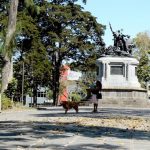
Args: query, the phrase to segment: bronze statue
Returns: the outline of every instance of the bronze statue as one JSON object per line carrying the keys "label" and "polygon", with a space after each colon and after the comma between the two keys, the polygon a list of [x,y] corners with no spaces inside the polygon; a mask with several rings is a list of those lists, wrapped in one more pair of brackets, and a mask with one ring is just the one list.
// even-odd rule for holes
{"label": "bronze statue", "polygon": [[110,23],[109,22],[110,29],[113,35],[114,39],[114,46],[113,50],[116,50],[118,54],[119,55],[123,55],[123,52],[125,56],[125,52],[127,54],[131,54],[131,48],[134,48],[132,47],[134,46],[130,47],[131,46],[127,45],[127,41],[130,37],[130,36],[122,34],[121,30],[119,30],[116,32],[114,32],[112,28]]}

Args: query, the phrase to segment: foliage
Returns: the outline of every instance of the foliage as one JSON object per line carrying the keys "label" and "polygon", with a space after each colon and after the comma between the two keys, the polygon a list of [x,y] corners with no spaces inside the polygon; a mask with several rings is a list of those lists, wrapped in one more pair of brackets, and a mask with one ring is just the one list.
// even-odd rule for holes
{"label": "foliage", "polygon": [[83,72],[82,80],[83,84],[87,87],[85,88],[89,88],[90,85],[93,84],[96,79],[96,71],[92,71],[88,70],[90,71]]}
{"label": "foliage", "polygon": [[[19,0],[16,37],[14,38],[16,41],[15,56],[17,56],[15,61],[14,68],[14,75],[18,82],[17,88],[16,95],[21,96],[21,89],[23,70],[22,72],[23,62],[24,64],[24,93],[31,91],[33,92],[33,96],[36,96],[36,91],[39,86],[46,86],[50,87],[53,91],[53,97],[55,105],[59,92],[60,80],[60,70],[63,60],[74,60],[72,66],[80,68],[82,70],[88,70],[87,66],[87,62],[92,69],[95,64],[95,60],[101,53],[104,46],[102,36],[104,33],[105,26],[101,24],[97,23],[96,18],[92,16],[89,12],[85,12],[81,6],[76,4],[77,0],[52,0],[48,1],[34,0]],[[7,19],[5,19],[3,23],[7,23]],[[82,1],[86,3],[86,0]]]}
{"label": "foliage", "polygon": [[137,34],[136,38],[134,40],[136,47],[137,47],[135,53],[134,53],[138,60],[139,60],[139,64],[137,70],[137,75],[141,83],[145,82],[144,83],[144,84],[148,81],[150,80],[150,54],[149,56],[150,52],[150,37],[148,33],[149,32],[142,32],[138,34]]}
{"label": "foliage", "polygon": [[12,108],[12,104],[13,105],[11,100],[3,94],[2,97],[1,106],[2,104],[2,110],[4,110]]}
{"label": "foliage", "polygon": [[15,94],[17,87],[17,81],[18,80],[14,79],[8,84],[7,90],[4,91],[4,92],[8,98],[12,98]]}
{"label": "foliage", "polygon": [[[40,37],[40,33],[37,27],[37,23],[32,14],[28,14],[29,12],[25,9],[21,10],[23,11],[19,11],[18,16],[17,32],[16,41],[17,44],[16,51],[17,56],[14,65],[14,75],[17,80],[18,80],[17,93],[18,96],[21,96],[22,85],[23,69],[23,62],[24,64],[24,94],[28,93],[29,92],[34,91],[33,97],[36,97],[36,92],[39,86],[48,86],[51,75],[49,59],[46,51],[45,48],[41,42],[42,41],[38,38]],[[36,99],[34,102],[36,103]]]}
{"label": "foliage", "polygon": [[72,92],[69,96],[72,102],[73,101],[77,102],[81,101],[81,95],[77,94],[79,93]]}
{"label": "foliage", "polygon": [[54,1],[51,3],[47,2],[47,4],[42,5],[41,10],[40,16],[38,18],[38,24],[42,35],[41,40],[45,47],[48,52],[49,57],[52,63],[52,87],[54,90],[54,102],[56,102],[58,96],[59,90],[59,86],[60,70],[63,60],[73,60],[74,64],[73,67],[83,66],[80,68],[84,69],[87,63],[92,64],[91,66],[95,65],[95,60],[101,53],[102,48],[104,44],[102,40],[103,31],[106,27],[96,22],[96,17],[94,17],[88,12],[83,11],[82,7],[78,5],[74,4],[74,2],[69,1],[65,1],[57,3],[57,5]]}
{"label": "foliage", "polygon": [[[72,87],[74,88],[70,91],[71,93],[72,96],[72,93],[80,96],[80,100],[83,100],[86,96],[87,95],[86,90],[88,88],[86,84],[84,83],[82,79],[78,81],[66,81],[68,82],[68,86],[71,87]],[[71,99],[71,98],[69,95],[70,99]]]}
{"label": "foliage", "polygon": [[46,93],[46,96],[49,100],[52,99],[52,94],[53,96],[52,90],[48,90]]}
{"label": "foliage", "polygon": [[143,54],[140,59],[139,64],[137,70],[137,75],[140,81],[143,82],[144,81],[145,82],[150,81],[150,61],[147,54]]}
{"label": "foliage", "polygon": [[140,59],[141,56],[146,53],[146,54],[149,53],[150,53],[150,37],[148,32],[142,32],[138,34],[137,34],[135,38],[134,37],[134,42],[137,48],[134,53],[137,58]]}

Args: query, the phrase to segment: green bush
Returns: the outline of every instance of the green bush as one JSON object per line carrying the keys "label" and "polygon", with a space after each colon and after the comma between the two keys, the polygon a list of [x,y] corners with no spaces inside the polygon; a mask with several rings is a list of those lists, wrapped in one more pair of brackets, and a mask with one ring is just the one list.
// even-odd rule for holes
{"label": "green bush", "polygon": [[4,95],[2,97],[2,101],[1,106],[2,104],[2,110],[4,110],[12,108],[13,103],[12,102],[11,100]]}
{"label": "green bush", "polygon": [[81,100],[81,96],[79,94],[75,93],[71,93],[70,96],[71,100],[74,101],[79,102]]}
{"label": "green bush", "polygon": [[12,80],[8,85],[7,90],[4,91],[5,95],[9,98],[12,98],[15,94],[15,92],[17,88],[17,81],[14,77]]}
{"label": "green bush", "polygon": [[53,98],[53,94],[52,90],[48,90],[46,93],[46,98],[50,99],[49,100]]}

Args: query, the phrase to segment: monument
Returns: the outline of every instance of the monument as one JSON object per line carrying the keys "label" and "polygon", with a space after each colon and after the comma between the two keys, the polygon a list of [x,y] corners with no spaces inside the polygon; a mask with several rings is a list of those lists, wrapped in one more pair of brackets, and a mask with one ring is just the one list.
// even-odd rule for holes
{"label": "monument", "polygon": [[110,24],[110,28],[112,32],[114,39],[114,45],[107,48],[106,48],[104,53],[98,60],[97,58],[96,64],[98,68],[97,71],[97,79],[101,81],[103,86],[103,92],[102,90],[103,99],[99,102],[101,103],[108,106],[110,103],[110,105],[129,106],[141,106],[145,107],[147,104],[147,96],[146,89],[141,88],[141,86],[138,80],[137,75],[137,67],[139,62],[132,55],[132,50],[135,46],[130,42],[129,37],[128,35],[124,35],[120,30],[116,32],[113,31],[111,26]]}

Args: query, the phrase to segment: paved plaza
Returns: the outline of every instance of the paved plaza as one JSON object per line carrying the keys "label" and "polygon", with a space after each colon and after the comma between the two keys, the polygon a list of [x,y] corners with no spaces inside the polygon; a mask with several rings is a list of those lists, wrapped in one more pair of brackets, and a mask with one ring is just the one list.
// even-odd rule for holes
{"label": "paved plaza", "polygon": [[72,110],[67,113],[69,114],[64,114],[64,111],[62,107],[50,107],[46,108],[43,108],[36,110],[10,111],[0,113],[0,126],[1,130],[0,137],[0,150],[150,150],[150,109],[121,108],[99,108],[99,113],[92,113],[92,107],[80,107],[78,115]]}

